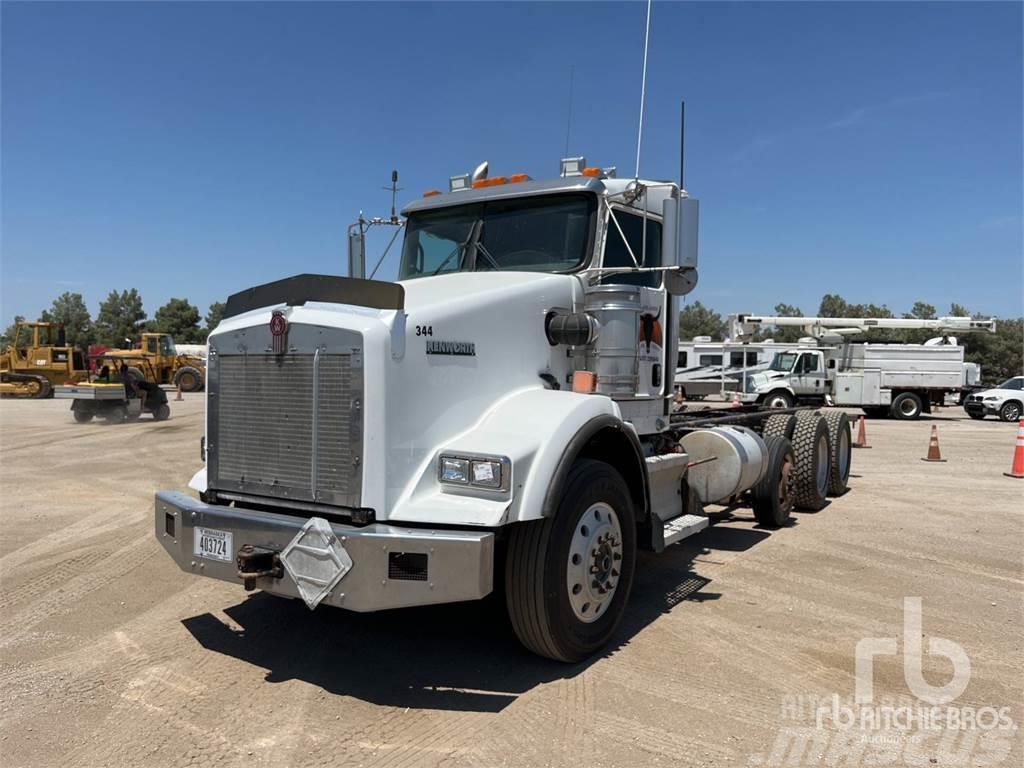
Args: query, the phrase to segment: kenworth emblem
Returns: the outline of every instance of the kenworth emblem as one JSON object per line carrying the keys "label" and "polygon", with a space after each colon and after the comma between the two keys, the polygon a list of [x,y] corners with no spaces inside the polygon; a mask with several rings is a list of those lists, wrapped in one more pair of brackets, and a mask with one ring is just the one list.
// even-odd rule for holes
{"label": "kenworth emblem", "polygon": [[428,340],[426,343],[426,354],[458,355],[461,356],[475,356],[475,342],[443,341],[436,341]]}
{"label": "kenworth emblem", "polygon": [[287,340],[288,322],[282,311],[278,310],[274,310],[269,325],[272,336],[272,345],[273,353],[279,355],[285,352],[287,345]]}

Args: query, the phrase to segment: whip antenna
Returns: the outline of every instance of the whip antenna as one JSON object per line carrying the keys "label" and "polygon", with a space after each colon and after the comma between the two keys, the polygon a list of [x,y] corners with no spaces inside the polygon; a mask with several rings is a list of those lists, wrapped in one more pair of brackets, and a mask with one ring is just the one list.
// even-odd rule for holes
{"label": "whip antenna", "polygon": [[570,65],[570,71],[568,101],[568,110],[567,123],[564,157],[568,157],[569,151],[572,119],[573,97],[574,73],[574,65]]}
{"label": "whip antenna", "polygon": [[639,180],[640,159],[643,124],[643,120],[646,80],[649,35],[651,10],[652,0],[648,0],[647,5],[646,21],[644,45],[642,77],[639,120],[636,160],[635,180]]}

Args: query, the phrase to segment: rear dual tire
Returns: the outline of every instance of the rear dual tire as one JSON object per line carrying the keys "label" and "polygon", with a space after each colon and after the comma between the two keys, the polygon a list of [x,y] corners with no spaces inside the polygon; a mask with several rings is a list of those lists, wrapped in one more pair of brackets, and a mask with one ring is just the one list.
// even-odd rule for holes
{"label": "rear dual tire", "polygon": [[852,457],[852,442],[851,427],[848,416],[845,412],[833,410],[824,411],[822,416],[828,428],[831,456],[828,490],[828,496],[839,496],[847,493]]}
{"label": "rear dual tire", "polygon": [[794,471],[796,460],[792,445],[786,437],[777,435],[768,435],[764,440],[767,451],[767,470],[764,476],[752,489],[752,506],[754,515],[759,525],[771,528],[777,528],[786,524],[790,518],[795,499],[794,494],[796,476]]}
{"label": "rear dual tire", "polygon": [[795,470],[794,501],[797,508],[814,511],[820,510],[826,505],[830,478],[832,469],[832,455],[828,424],[820,413],[815,411],[800,411],[797,416],[792,443],[796,461]]}
{"label": "rear dual tire", "polygon": [[516,524],[510,531],[505,569],[505,592],[510,620],[521,643],[535,654],[560,661],[576,662],[593,654],[607,643],[621,621],[631,588],[636,557],[635,513],[626,483],[614,468],[603,462],[583,458],[570,469],[556,512],[553,517]]}
{"label": "rear dual tire", "polygon": [[923,410],[923,403],[921,398],[916,394],[912,392],[905,392],[898,395],[893,400],[890,408],[892,417],[901,420],[915,420],[919,418]]}

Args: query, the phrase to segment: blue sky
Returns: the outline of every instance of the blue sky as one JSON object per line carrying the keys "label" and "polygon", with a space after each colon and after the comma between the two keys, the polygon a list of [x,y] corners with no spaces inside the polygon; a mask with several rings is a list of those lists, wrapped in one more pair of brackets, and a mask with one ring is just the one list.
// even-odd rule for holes
{"label": "blue sky", "polygon": [[[171,296],[186,296],[201,308],[243,287],[300,272],[344,273],[346,227],[361,209],[372,215],[387,214],[389,171],[399,168],[404,202],[487,159],[493,172],[554,176],[564,148],[569,69],[576,67],[571,152],[632,172],[645,7],[637,3],[308,3],[2,3],[2,19],[2,244],[0,319],[36,314],[65,289],[83,293],[93,313],[110,288],[138,287],[150,314]],[[813,312],[825,292],[905,310],[918,298],[946,310],[951,300],[1000,317],[1022,314],[1022,5],[1018,3],[654,3],[642,175],[662,179],[678,175],[678,99],[687,99],[687,188],[702,201],[701,279],[692,297],[723,311],[769,311],[777,301]],[[393,279],[396,259],[388,258],[379,274]]]}

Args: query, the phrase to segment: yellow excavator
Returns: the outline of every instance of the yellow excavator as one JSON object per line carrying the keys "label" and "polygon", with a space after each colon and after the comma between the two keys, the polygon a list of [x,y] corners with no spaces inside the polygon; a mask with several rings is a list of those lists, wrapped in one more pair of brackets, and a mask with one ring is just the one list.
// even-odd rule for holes
{"label": "yellow excavator", "polygon": [[54,323],[21,321],[17,323],[13,342],[0,353],[0,395],[9,397],[46,398],[52,395],[54,386],[86,380],[88,376],[84,354],[79,350],[67,345],[63,333],[63,328]]}

